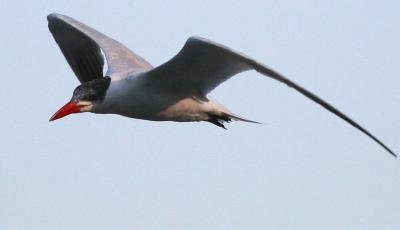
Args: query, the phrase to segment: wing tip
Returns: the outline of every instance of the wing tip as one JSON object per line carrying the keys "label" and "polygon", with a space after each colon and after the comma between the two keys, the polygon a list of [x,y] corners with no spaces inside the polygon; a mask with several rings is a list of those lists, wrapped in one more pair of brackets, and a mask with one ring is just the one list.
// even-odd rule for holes
{"label": "wing tip", "polygon": [[398,158],[398,155],[396,154],[390,149],[386,147],[384,147],[393,157]]}

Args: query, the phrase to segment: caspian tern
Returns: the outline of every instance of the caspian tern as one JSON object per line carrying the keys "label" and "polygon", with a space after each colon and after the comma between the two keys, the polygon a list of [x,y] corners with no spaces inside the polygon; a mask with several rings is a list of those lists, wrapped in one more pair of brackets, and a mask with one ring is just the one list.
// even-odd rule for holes
{"label": "caspian tern", "polygon": [[[316,95],[270,68],[247,56],[222,45],[200,37],[190,37],[179,53],[166,63],[154,68],[149,63],[117,41],[70,17],[54,13],[47,16],[49,29],[73,71],[81,83],[74,91],[71,100],[54,114],[49,120],[52,121],[73,113],[88,112],[103,114],[117,114],[133,118],[157,121],[175,121],[179,122],[200,121],[207,121],[225,129],[223,123],[235,120],[250,122],[255,122],[237,116],[215,100],[207,96],[217,86],[231,77],[241,72],[253,70],[287,85],[341,118],[371,138],[391,154],[396,157],[395,153],[368,131],[337,109]],[[108,68],[104,77],[103,73],[104,59],[102,51],[106,59]]]}

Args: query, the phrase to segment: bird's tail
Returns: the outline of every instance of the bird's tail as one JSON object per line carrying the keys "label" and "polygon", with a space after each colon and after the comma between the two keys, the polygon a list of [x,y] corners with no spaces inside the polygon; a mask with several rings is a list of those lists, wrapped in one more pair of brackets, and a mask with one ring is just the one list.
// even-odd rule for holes
{"label": "bird's tail", "polygon": [[209,118],[207,121],[222,128],[226,129],[223,123],[227,122],[228,123],[232,121],[241,121],[260,124],[262,123],[246,119],[234,114],[225,112],[221,112],[220,114],[211,114],[210,113]]}

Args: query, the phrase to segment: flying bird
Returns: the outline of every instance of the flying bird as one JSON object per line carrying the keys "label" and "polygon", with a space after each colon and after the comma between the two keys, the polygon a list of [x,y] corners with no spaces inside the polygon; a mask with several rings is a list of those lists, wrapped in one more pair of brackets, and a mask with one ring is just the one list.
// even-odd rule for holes
{"label": "flying bird", "polygon": [[[157,121],[175,121],[179,122],[206,121],[223,128],[225,122],[236,121],[255,122],[241,117],[233,113],[214,99],[207,95],[220,84],[235,75],[244,71],[253,70],[287,85],[341,118],[371,138],[391,154],[395,156],[394,152],[372,134],[349,117],[333,106],[313,93],[265,65],[247,56],[222,45],[200,37],[190,37],[178,54],[165,63],[155,68],[140,56],[133,52],[117,41],[74,19],[64,15],[54,13],[47,16],[49,29],[74,73],[81,84],[75,88],[71,100],[54,114],[49,120],[52,121],[73,113],[89,112],[101,114],[117,114],[133,118]],[[103,77],[104,55],[107,62],[107,71]]]}

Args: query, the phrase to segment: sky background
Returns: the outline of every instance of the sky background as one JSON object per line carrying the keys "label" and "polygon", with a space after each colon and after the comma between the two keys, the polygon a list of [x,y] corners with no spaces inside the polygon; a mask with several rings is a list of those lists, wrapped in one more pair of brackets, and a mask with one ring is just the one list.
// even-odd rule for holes
{"label": "sky background", "polygon": [[205,122],[191,123],[155,122],[136,120],[114,115],[77,114],[49,123],[48,118],[71,98],[73,89],[79,84],[48,30],[46,16],[53,12],[69,15],[120,41],[156,66],[166,61],[178,52],[188,37],[194,35],[202,36],[226,45],[270,66],[329,101],[368,129],[396,152],[400,154],[400,76],[400,26],[399,1],[214,1],[134,1],[130,0],[96,1],[0,1],[0,51],[1,75],[0,96],[2,100],[0,130],[0,230],[169,229],[305,229],[400,230],[400,162],[362,133],[286,86],[253,72],[243,73],[220,86],[211,95],[241,116],[264,123],[260,125],[239,122],[228,124],[227,131]]}

